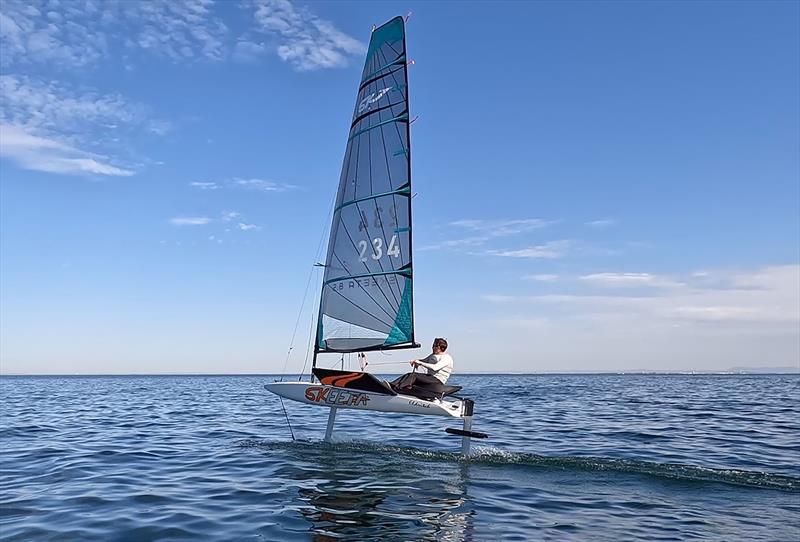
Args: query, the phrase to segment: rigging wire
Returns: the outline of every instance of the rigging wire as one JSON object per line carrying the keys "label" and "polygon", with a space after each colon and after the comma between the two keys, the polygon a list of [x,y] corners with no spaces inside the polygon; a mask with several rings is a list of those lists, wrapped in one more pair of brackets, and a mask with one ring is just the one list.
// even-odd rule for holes
{"label": "rigging wire", "polygon": [[314,268],[312,265],[307,281],[304,294],[291,337],[284,364],[280,381],[283,381],[283,375],[285,374],[287,365],[290,358],[299,324],[308,296],[308,292],[314,272]]}
{"label": "rigging wire", "polygon": [[292,442],[296,440],[294,435],[293,432],[285,406],[281,396],[279,395],[280,402],[286,419],[288,428],[289,428],[292,439]]}
{"label": "rigging wire", "polygon": [[[331,218],[333,214],[335,206],[335,200],[331,206],[327,219],[323,226],[321,234],[315,254],[314,262],[310,270],[303,298],[290,341],[280,380],[282,382],[292,352],[300,320],[308,297],[308,293],[312,278],[314,275],[315,268],[319,267],[318,262],[322,248],[323,242],[330,226]],[[305,363],[304,365],[303,374],[305,369]],[[312,319],[314,314],[312,310]],[[313,319],[312,326],[313,328]]]}
{"label": "rigging wire", "polygon": [[[311,310],[311,320],[309,326],[309,335],[307,343],[307,347],[304,361],[303,366],[301,372],[299,376],[299,380],[302,380],[302,378],[305,373],[306,368],[312,348],[314,337],[315,328],[314,327],[315,311]],[[315,288],[314,290],[315,298],[320,296],[316,296],[317,288]],[[317,280],[319,277],[319,271],[317,271]],[[318,269],[318,265],[314,267]],[[315,282],[319,283],[319,279]]]}

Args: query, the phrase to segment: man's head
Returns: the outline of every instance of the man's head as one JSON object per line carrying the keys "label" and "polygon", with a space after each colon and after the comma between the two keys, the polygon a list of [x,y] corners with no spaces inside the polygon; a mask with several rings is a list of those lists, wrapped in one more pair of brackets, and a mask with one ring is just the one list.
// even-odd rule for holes
{"label": "man's head", "polygon": [[436,338],[433,343],[432,348],[434,353],[444,353],[448,346],[446,339],[442,338]]}

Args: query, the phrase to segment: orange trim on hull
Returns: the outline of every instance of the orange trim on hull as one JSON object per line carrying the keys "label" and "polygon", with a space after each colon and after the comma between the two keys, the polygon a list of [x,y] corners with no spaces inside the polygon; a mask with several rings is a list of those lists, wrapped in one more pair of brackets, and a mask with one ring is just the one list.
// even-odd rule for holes
{"label": "orange trim on hull", "polygon": [[346,387],[347,384],[356,380],[357,380],[363,376],[363,373],[355,373],[354,375],[342,377],[334,381],[334,385],[340,387]]}
{"label": "orange trim on hull", "polygon": [[346,384],[361,378],[365,373],[355,372],[343,375],[334,375],[323,377],[320,381],[321,384],[341,387],[346,387]]}
{"label": "orange trim on hull", "polygon": [[337,385],[337,381],[344,378],[351,378],[355,376],[360,376],[361,373],[351,373],[343,375],[339,374],[340,375],[332,375],[324,377],[319,381],[325,385]]}

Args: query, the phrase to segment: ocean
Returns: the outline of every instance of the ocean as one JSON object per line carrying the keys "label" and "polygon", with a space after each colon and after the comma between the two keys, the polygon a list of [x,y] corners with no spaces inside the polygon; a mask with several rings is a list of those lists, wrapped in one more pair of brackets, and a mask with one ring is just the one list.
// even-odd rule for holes
{"label": "ocean", "polygon": [[322,443],[328,409],[285,401],[294,441],[278,398],[262,388],[272,376],[180,376],[0,377],[0,540],[345,540],[418,541],[575,540],[749,540],[796,541],[800,539],[800,375],[457,375],[450,380],[476,401],[473,430],[489,433],[489,440],[473,442],[473,458],[459,457],[460,438],[445,434],[445,427],[461,427],[456,419],[339,410],[334,443]]}

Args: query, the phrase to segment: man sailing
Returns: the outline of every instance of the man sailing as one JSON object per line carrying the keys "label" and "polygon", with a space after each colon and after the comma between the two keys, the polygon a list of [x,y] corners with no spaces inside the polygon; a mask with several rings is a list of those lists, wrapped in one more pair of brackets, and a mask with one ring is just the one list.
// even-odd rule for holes
{"label": "man sailing", "polygon": [[452,357],[445,352],[448,346],[447,341],[443,338],[436,338],[433,343],[432,348],[432,353],[424,359],[416,359],[409,362],[413,367],[423,367],[427,370],[427,374],[413,372],[405,374],[391,382],[391,386],[396,390],[401,390],[405,388],[409,388],[413,385],[444,385],[452,372],[454,363]]}

